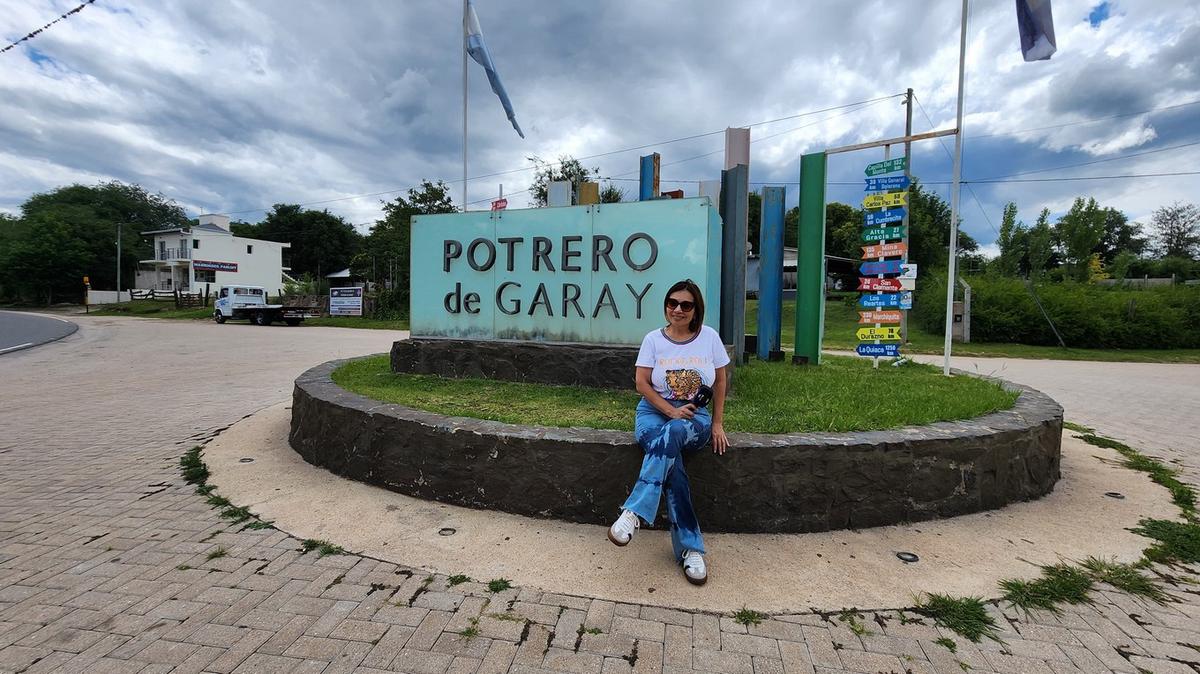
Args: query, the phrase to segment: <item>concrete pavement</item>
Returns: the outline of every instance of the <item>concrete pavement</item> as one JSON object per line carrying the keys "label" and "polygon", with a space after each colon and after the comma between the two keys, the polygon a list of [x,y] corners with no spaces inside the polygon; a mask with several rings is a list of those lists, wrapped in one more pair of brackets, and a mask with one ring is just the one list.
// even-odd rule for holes
{"label": "concrete pavement", "polygon": [[0,311],[0,355],[50,342],[74,333],[78,326],[68,320],[56,317],[26,312]]}
{"label": "concrete pavement", "polygon": [[[77,316],[81,331],[56,343],[0,357],[0,671],[253,672],[257,671],[558,672],[857,672],[1193,672],[1200,659],[1200,593],[1186,585],[1168,589],[1180,601],[1161,606],[1102,588],[1094,605],[1065,607],[1060,615],[991,606],[1005,641],[971,644],[909,613],[881,608],[837,616],[796,612],[745,625],[719,615],[550,593],[528,585],[493,593],[477,581],[451,585],[447,576],[358,555],[319,556],[282,531],[232,527],[179,477],[177,461],[185,449],[258,410],[289,399],[292,379],[309,366],[333,358],[385,351],[398,333],[305,327],[291,328]],[[1113,413],[1092,424],[1119,437],[1159,437],[1125,406],[1113,405]],[[1034,371],[1054,371],[1065,389],[1078,391],[1079,403],[1064,399],[1070,417],[1089,409],[1087,394],[1107,395],[1102,385],[1070,386],[1073,364],[1032,364]],[[1162,378],[1122,382],[1124,396],[1162,397]],[[1173,450],[1181,461],[1194,465],[1195,452],[1183,444]],[[944,637],[955,643],[954,651],[935,641]],[[1027,381],[1053,395],[1055,388]]]}

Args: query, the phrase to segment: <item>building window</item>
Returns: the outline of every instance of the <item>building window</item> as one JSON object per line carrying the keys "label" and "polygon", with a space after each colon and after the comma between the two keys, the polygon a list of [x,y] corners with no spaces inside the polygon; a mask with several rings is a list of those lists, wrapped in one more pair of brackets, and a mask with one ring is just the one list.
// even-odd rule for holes
{"label": "building window", "polygon": [[248,254],[252,254],[253,250],[253,246],[251,245],[247,245],[246,248],[246,253]]}
{"label": "building window", "polygon": [[200,246],[200,241],[197,239],[193,239],[192,242],[192,248],[197,250]]}
{"label": "building window", "polygon": [[198,283],[215,283],[215,271],[211,270],[194,270],[194,280]]}

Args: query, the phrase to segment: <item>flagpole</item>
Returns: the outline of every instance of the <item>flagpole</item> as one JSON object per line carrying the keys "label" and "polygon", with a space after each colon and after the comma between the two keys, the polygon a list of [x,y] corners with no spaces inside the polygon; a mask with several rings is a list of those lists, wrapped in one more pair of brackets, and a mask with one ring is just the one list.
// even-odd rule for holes
{"label": "flagpole", "polygon": [[958,214],[960,202],[960,187],[963,134],[964,83],[965,65],[965,47],[967,28],[968,0],[962,0],[956,126],[951,192],[951,214],[945,325],[943,375],[950,376],[952,333],[954,320],[953,311],[956,277],[956,263],[958,228]]}
{"label": "flagpole", "polygon": [[466,39],[467,35],[467,18],[468,0],[463,0],[463,6],[462,23],[460,31],[460,45],[462,53],[462,100],[463,104],[462,117],[463,130],[462,149],[463,172],[462,177],[462,209],[465,213],[467,209],[467,137],[468,115],[468,80]]}

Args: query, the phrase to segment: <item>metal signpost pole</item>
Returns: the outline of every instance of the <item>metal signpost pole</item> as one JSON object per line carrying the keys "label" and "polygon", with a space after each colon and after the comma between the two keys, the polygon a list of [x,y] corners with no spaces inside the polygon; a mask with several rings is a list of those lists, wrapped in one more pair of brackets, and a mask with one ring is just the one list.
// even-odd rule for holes
{"label": "metal signpost pole", "polygon": [[[884,160],[887,161],[891,159],[891,145],[884,145]],[[873,369],[878,369],[879,365],[879,356],[872,356],[873,365]],[[881,273],[875,277],[883,280],[884,276],[881,264]],[[878,329],[882,328],[882,324],[877,322],[873,325]],[[883,296],[883,291],[877,289],[876,296]],[[881,263],[884,261],[884,257],[881,255],[876,260]],[[881,340],[877,339],[872,342],[875,344],[882,344]],[[882,246],[885,240],[881,240],[877,242]],[[883,250],[881,246],[880,253],[882,254]]]}
{"label": "metal signpost pole", "polygon": [[462,24],[460,30],[460,44],[462,52],[462,74],[463,106],[462,116],[463,128],[462,158],[463,164],[462,209],[465,213],[467,209],[467,135],[468,113],[468,81],[467,58],[467,20],[468,0],[463,0]]}
{"label": "metal signpost pole", "polygon": [[946,311],[945,322],[943,375],[950,376],[952,331],[954,319],[953,312],[953,300],[955,292],[958,225],[958,217],[960,198],[961,163],[963,134],[963,90],[965,70],[965,47],[967,27],[968,0],[962,0],[957,105],[955,143],[951,191],[951,215],[948,266]]}
{"label": "metal signpost pole", "polygon": [[116,280],[117,302],[120,303],[121,281],[121,258],[122,228],[123,230],[122,223],[119,222],[117,228],[117,253]]}
{"label": "metal signpost pole", "polygon": [[[911,136],[912,132],[913,89],[908,87],[905,100],[906,113],[905,136]],[[902,221],[902,241],[906,251],[903,260],[908,261],[909,230],[910,214],[911,202],[905,209]],[[906,187],[905,192],[911,192],[911,141],[905,140],[905,177],[910,179],[909,187]],[[908,310],[901,310],[901,343],[908,344]]]}

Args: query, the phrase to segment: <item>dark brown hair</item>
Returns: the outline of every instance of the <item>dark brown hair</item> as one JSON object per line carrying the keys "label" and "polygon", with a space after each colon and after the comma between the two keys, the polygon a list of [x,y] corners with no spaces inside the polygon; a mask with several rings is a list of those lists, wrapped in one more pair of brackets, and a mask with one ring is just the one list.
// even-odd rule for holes
{"label": "dark brown hair", "polygon": [[690,279],[685,279],[672,285],[665,295],[663,303],[664,317],[667,310],[667,301],[671,295],[681,290],[689,292],[692,296],[695,304],[693,317],[689,323],[689,330],[694,333],[699,331],[704,319],[705,308],[703,296],[699,288],[695,282]]}

